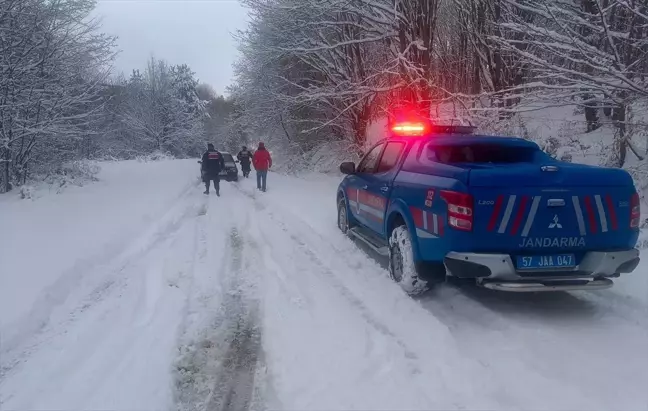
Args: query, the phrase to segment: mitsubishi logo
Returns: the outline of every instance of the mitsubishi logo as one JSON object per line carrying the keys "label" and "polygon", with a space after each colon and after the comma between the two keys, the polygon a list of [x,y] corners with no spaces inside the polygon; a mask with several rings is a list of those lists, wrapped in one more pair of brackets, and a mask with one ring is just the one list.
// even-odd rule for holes
{"label": "mitsubishi logo", "polygon": [[552,229],[556,228],[561,229],[563,228],[559,221],[559,219],[557,215],[555,215],[553,219],[553,220],[552,224],[551,222],[548,228]]}

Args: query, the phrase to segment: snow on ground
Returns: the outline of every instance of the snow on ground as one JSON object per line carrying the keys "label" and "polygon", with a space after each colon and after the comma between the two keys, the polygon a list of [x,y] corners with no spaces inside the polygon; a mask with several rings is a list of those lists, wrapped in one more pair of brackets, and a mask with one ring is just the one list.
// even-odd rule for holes
{"label": "snow on ground", "polygon": [[147,410],[171,408],[182,410],[211,409],[529,409],[648,410],[648,352],[648,263],[618,282],[615,288],[594,293],[506,294],[471,287],[443,286],[415,300],[406,296],[389,280],[383,264],[340,233],[335,225],[335,189],[340,178],[315,175],[300,178],[269,174],[267,193],[258,193],[252,180],[223,184],[222,197],[203,196],[195,161],[164,161],[147,163],[127,162],[106,164],[97,184],[27,202],[0,196],[0,226],[10,232],[0,240],[0,288],[1,336],[0,407],[4,409],[76,409]]}
{"label": "snow on ground", "polygon": [[128,241],[169,212],[174,204],[183,199],[196,183],[186,177],[198,167],[195,161],[157,162],[147,164],[132,162],[104,163],[101,181],[83,188],[79,187],[69,188],[64,195],[45,195],[36,201],[22,200],[10,195],[0,197],[0,227],[10,235],[2,235],[0,246],[1,252],[0,265],[3,285],[0,289],[0,329],[4,344],[12,340],[17,329],[39,325],[52,307],[64,300],[74,284],[88,277],[123,251]]}

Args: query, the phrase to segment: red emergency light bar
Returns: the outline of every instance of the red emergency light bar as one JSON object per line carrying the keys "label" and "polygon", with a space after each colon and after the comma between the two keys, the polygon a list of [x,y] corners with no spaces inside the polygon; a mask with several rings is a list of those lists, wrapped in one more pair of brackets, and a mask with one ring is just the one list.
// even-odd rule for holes
{"label": "red emergency light bar", "polygon": [[472,126],[456,125],[433,125],[423,122],[400,122],[393,125],[391,129],[394,134],[398,136],[420,136],[433,133],[440,134],[473,134],[476,127]]}
{"label": "red emergency light bar", "polygon": [[391,129],[394,134],[401,136],[419,136],[425,134],[427,128],[425,123],[419,122],[404,122],[400,123],[396,123]]}

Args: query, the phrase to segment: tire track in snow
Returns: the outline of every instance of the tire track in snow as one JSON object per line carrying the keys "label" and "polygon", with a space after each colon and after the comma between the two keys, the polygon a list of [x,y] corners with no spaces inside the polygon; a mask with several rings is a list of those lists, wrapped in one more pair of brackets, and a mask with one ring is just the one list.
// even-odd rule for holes
{"label": "tire track in snow", "polygon": [[[420,392],[429,398],[429,404],[443,404],[436,406],[458,408],[488,404],[497,405],[506,404],[506,408],[516,409],[522,406],[522,402],[503,388],[488,384],[487,379],[480,381],[474,378],[469,378],[475,387],[475,392],[466,393],[461,387],[468,381],[461,375],[490,375],[487,365],[463,356],[456,348],[454,338],[443,322],[439,321],[434,314],[412,307],[411,299],[403,294],[401,299],[383,301],[388,304],[394,304],[394,309],[401,307],[404,311],[397,311],[388,316],[397,322],[399,317],[414,309],[415,318],[423,320],[412,330],[412,321],[392,323],[383,320],[384,310],[376,311],[374,306],[370,307],[363,296],[353,291],[339,276],[340,271],[352,273],[365,269],[383,271],[376,262],[375,267],[364,267],[364,256],[345,261],[347,251],[319,233],[307,222],[281,208],[268,204],[261,204],[256,206],[270,222],[271,226],[282,232],[317,269],[308,271],[318,276],[348,302],[368,325],[390,340],[401,349],[404,364],[408,364],[413,385],[421,387],[434,381],[433,390]],[[399,292],[385,275],[385,285],[393,287],[390,291]],[[444,392],[443,399],[435,397],[435,392]],[[425,323],[424,318],[435,318],[434,322]],[[428,329],[432,327],[436,332],[425,332],[421,327]],[[320,256],[337,256],[325,261]],[[422,334],[415,341],[410,338],[417,334]],[[263,201],[261,196],[254,199],[258,203]],[[456,359],[448,362],[445,355]],[[268,227],[270,233],[274,230]]]}
{"label": "tire track in snow", "polygon": [[[404,357],[410,360],[419,360],[418,355],[394,332],[383,322],[378,319],[359,298],[354,295],[348,288],[337,279],[331,270],[303,240],[298,237],[287,228],[283,221],[277,219],[272,212],[266,213],[280,229],[286,233],[294,243],[298,245],[300,249],[319,269],[314,271],[325,275],[328,282],[353,306],[358,310],[362,318],[376,330],[382,334],[392,339],[403,351]],[[419,372],[417,365],[414,370],[415,373]]]}
{"label": "tire track in snow", "polygon": [[[332,403],[344,397],[355,398],[363,404],[371,404],[374,398],[362,399],[362,392],[371,395],[372,388],[357,380],[383,380],[393,373],[412,382],[407,390],[414,397],[404,401],[424,407],[434,404],[441,408],[457,408],[460,397],[453,398],[452,394],[442,397],[435,395],[435,390],[452,392],[456,390],[446,384],[446,380],[434,374],[444,374],[446,370],[425,370],[421,368],[421,357],[407,342],[365,305],[361,299],[335,280],[329,264],[324,262],[306,243],[297,237],[304,233],[291,224],[292,232],[267,209],[258,218],[258,226],[262,236],[260,240],[270,248],[280,264],[280,270],[286,273],[288,285],[303,293],[305,304],[295,307],[294,311],[284,304],[293,302],[284,300],[283,310],[290,310],[287,314],[292,324],[298,326],[301,321],[316,321],[313,326],[317,328],[317,321],[321,322],[324,329],[339,321],[343,321],[340,329],[359,333],[359,339],[353,338],[353,334],[344,334],[339,340],[333,335],[328,336],[333,340],[331,345],[336,346],[351,337],[351,346],[345,346],[343,358],[351,352],[359,352],[358,365],[345,370],[349,373],[342,378],[349,384],[360,383],[359,392],[355,394],[332,392],[331,397]],[[312,395],[317,396],[328,390],[327,386],[309,385],[302,388],[313,393],[299,394],[306,397],[297,401],[295,407],[309,407],[303,401]],[[289,352],[275,352],[272,356],[284,373],[294,364]],[[336,355],[319,346],[311,355]],[[282,321],[284,315],[280,312],[270,316],[270,322]],[[274,337],[273,341],[275,348],[281,346],[282,338]],[[304,357],[305,362],[316,367],[317,360]],[[438,341],[432,340],[426,350],[433,350]],[[333,389],[338,383],[321,381]],[[402,402],[397,398],[391,398],[393,406]],[[265,260],[265,272],[272,271]],[[288,360],[288,364],[281,364],[282,357]],[[320,239],[318,248],[326,248]],[[327,306],[333,308],[329,316]],[[340,360],[331,358],[332,364]],[[283,278],[278,286],[283,287]],[[317,407],[319,403],[308,405]],[[279,294],[273,298],[282,298]],[[286,401],[294,401],[291,397]]]}
{"label": "tire track in snow", "polygon": [[[254,255],[257,247],[243,235],[248,229],[249,221],[241,216],[241,210],[234,209],[236,205],[224,195],[213,202],[220,202],[219,209],[210,209],[210,212],[220,212],[229,218],[220,220],[207,230],[213,235],[224,229],[228,233],[216,279],[221,285],[221,294],[212,298],[219,298],[219,308],[207,329],[201,330],[197,338],[180,348],[181,354],[176,362],[175,381],[175,401],[178,410],[206,410],[210,411],[233,410],[248,410],[255,399],[256,391],[255,382],[261,357],[261,328],[259,324],[258,302],[250,295],[250,284],[246,284],[245,271],[250,269],[250,262],[259,258]],[[227,209],[221,211],[220,206]]]}
{"label": "tire track in snow", "polygon": [[[403,351],[403,356],[409,360],[418,360],[418,357],[414,351],[410,349],[404,341],[383,322],[378,319],[366,306],[362,301],[358,298],[345,286],[336,277],[332,272],[328,265],[322,261],[312,249],[302,239],[298,237],[288,228],[283,220],[278,218],[272,210],[268,210],[265,205],[258,201],[255,195],[240,190],[243,194],[255,201],[255,209],[259,211],[265,211],[264,214],[268,216],[276,226],[288,236],[308,258],[312,262],[320,269],[313,271],[319,274],[324,274],[328,283],[332,285],[348,302],[358,310],[362,318],[377,331],[393,340]],[[418,367],[413,363],[414,366],[413,373],[419,373]],[[303,230],[299,233],[304,236]],[[282,278],[282,282],[287,281]]]}
{"label": "tire track in snow", "polygon": [[[264,247],[264,250],[258,250],[262,257],[263,261],[263,270],[270,273],[278,280],[282,291],[289,299],[293,304],[299,307],[304,307],[311,303],[307,295],[301,292],[292,284],[288,281],[287,277],[283,274],[283,270],[281,266],[272,255],[272,247]],[[266,206],[262,202],[257,200],[255,188],[250,191],[240,184],[235,187],[239,193],[246,198],[252,201],[252,205],[254,209],[255,213],[254,217],[265,210]],[[273,239],[264,237],[262,232],[258,230],[253,230],[258,240],[265,244],[274,244]],[[252,239],[249,241],[258,249],[258,244]],[[259,226],[255,218],[251,226]]]}
{"label": "tire track in snow", "polygon": [[232,252],[230,268],[232,275],[228,293],[229,297],[224,303],[228,318],[235,324],[235,328],[230,325],[232,335],[221,365],[216,377],[217,382],[205,409],[212,411],[230,411],[247,410],[251,401],[254,388],[254,380],[261,343],[261,334],[258,325],[258,308],[254,302],[247,301],[241,286],[244,243],[237,229],[233,228],[230,233],[230,243]]}
{"label": "tire track in snow", "polygon": [[[187,334],[194,303],[191,298],[196,292],[200,285],[196,284],[196,274],[201,264],[203,264],[207,255],[207,232],[205,225],[209,208],[209,199],[206,196],[197,209],[196,219],[194,229],[193,247],[194,251],[191,262],[190,271],[190,275],[188,276],[187,291],[184,307],[182,313],[182,319],[178,329],[178,335],[183,336]],[[178,345],[181,345],[180,340]]]}

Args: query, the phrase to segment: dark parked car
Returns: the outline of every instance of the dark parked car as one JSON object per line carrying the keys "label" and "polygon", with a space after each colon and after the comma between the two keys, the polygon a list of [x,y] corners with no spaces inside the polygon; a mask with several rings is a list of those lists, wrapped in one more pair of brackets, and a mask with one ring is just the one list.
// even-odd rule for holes
{"label": "dark parked car", "polygon": [[225,169],[220,172],[221,178],[227,181],[238,181],[238,169],[234,157],[230,153],[226,152],[221,152],[224,159],[225,165]]}

